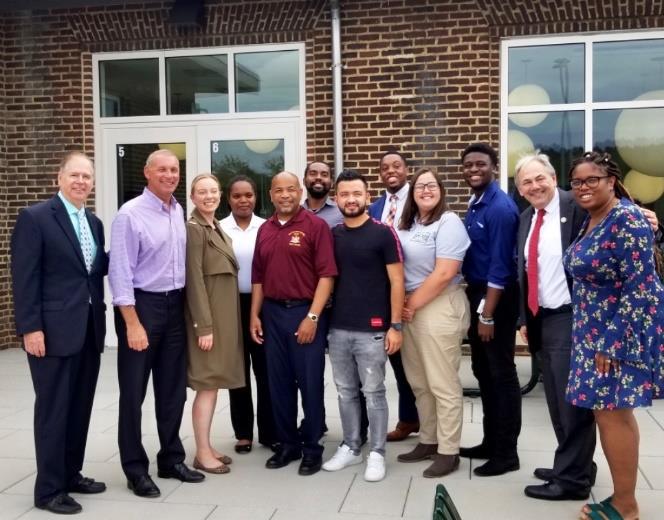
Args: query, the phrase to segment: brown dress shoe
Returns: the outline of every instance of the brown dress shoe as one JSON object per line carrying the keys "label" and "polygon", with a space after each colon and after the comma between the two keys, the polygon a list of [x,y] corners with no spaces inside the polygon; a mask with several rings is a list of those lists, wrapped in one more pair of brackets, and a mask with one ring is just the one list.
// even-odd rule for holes
{"label": "brown dress shoe", "polygon": [[397,460],[400,462],[410,463],[411,462],[417,462],[430,459],[437,453],[438,444],[428,444],[418,443],[412,451],[397,456]]}
{"label": "brown dress shoe", "polygon": [[425,478],[439,478],[449,474],[458,469],[460,461],[459,455],[451,455],[437,454],[432,457],[434,462],[422,473]]}
{"label": "brown dress shoe", "polygon": [[389,442],[401,441],[407,438],[410,434],[419,432],[419,422],[412,423],[399,421],[398,422],[394,431],[388,433],[386,439]]}

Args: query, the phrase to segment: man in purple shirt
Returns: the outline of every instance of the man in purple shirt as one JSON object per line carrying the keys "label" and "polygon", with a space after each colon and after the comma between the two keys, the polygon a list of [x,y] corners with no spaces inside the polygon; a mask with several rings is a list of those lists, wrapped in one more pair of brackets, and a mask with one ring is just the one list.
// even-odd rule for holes
{"label": "man in purple shirt", "polygon": [[137,496],[154,498],[161,494],[148,472],[149,460],[141,442],[141,407],[144,400],[149,377],[152,372],[158,433],[161,448],[157,456],[159,478],[175,478],[184,482],[201,482],[204,475],[188,468],[184,463],[185,453],[179,435],[186,394],[186,332],[184,320],[185,249],[186,235],[183,211],[173,196],[179,181],[179,160],[169,150],[157,150],[148,156],[144,170],[147,185],[142,194],[124,204],[120,209],[112,225],[109,279],[115,310],[115,322],[118,339],[118,371],[120,394],[118,437],[122,467],[128,481],[128,486]]}

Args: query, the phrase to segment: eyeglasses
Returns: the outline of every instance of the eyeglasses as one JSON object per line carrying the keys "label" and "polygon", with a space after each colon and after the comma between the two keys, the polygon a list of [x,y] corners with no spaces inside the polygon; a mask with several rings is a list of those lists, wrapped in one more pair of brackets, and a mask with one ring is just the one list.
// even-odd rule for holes
{"label": "eyeglasses", "polygon": [[418,192],[422,192],[426,190],[428,190],[432,192],[436,191],[439,189],[439,185],[435,182],[431,182],[429,183],[418,183],[413,186],[414,191]]}
{"label": "eyeglasses", "polygon": [[585,179],[574,179],[570,181],[570,185],[572,189],[580,189],[584,184],[590,188],[594,188],[598,186],[601,179],[610,177],[607,175],[603,176],[590,176]]}

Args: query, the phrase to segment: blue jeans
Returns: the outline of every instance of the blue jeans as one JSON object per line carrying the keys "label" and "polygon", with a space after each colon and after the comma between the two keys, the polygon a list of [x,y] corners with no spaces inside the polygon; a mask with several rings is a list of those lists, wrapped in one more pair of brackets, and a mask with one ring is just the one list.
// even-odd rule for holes
{"label": "blue jeans", "polygon": [[387,359],[385,348],[385,332],[360,332],[332,328],[328,336],[329,356],[332,365],[334,382],[337,388],[339,408],[343,431],[344,443],[355,453],[359,453],[361,444],[360,433],[360,390],[366,398],[369,425],[371,450],[384,455],[388,420],[388,408],[385,392],[385,366]]}

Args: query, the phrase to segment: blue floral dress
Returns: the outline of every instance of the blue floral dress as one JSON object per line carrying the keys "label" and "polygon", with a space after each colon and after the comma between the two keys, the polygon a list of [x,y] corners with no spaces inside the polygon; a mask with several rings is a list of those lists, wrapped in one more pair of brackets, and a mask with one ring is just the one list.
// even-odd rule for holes
{"label": "blue floral dress", "polygon": [[[651,405],[651,401],[664,396],[664,289],[655,270],[653,255],[653,233],[639,209],[626,199],[622,199],[599,224],[584,236],[588,218],[575,242],[570,245],[564,256],[565,267],[573,278],[573,346],[566,398],[574,405],[594,409],[632,408]],[[598,351],[620,361],[620,368],[616,371],[612,366],[607,377],[598,377],[594,357]]]}

